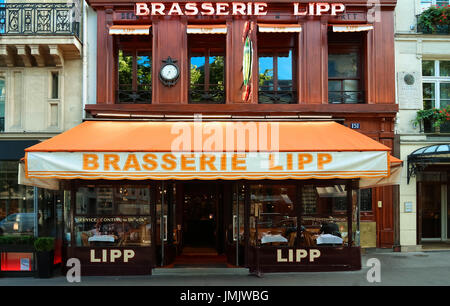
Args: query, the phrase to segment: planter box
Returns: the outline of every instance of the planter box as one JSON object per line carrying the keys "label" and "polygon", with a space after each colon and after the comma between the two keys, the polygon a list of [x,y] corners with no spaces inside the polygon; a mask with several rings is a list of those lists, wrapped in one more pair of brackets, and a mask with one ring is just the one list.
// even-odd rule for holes
{"label": "planter box", "polygon": [[445,123],[438,127],[435,127],[432,120],[422,120],[420,123],[420,132],[423,133],[431,133],[435,134],[446,133],[450,133],[450,123]]}
{"label": "planter box", "polygon": [[36,252],[36,276],[39,278],[49,278],[53,276],[53,267],[54,255],[54,251],[46,251],[44,252]]}

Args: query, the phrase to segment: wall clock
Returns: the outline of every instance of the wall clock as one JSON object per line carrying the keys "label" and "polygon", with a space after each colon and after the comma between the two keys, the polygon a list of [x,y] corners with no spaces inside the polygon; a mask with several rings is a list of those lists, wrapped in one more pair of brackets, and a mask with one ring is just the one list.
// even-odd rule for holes
{"label": "wall clock", "polygon": [[176,64],[177,60],[173,60],[170,56],[165,60],[163,60],[163,64],[160,69],[159,76],[160,79],[162,83],[166,86],[170,87],[175,85],[178,80],[180,72],[178,65]]}

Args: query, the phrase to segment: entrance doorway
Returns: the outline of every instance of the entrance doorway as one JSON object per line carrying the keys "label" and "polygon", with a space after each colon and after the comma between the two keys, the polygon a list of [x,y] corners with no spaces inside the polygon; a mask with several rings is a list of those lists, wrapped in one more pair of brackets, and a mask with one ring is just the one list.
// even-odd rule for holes
{"label": "entrance doorway", "polygon": [[182,220],[182,246],[181,251],[175,259],[174,263],[174,267],[227,267],[227,259],[224,254],[224,231],[223,186],[216,182],[191,182],[183,184],[183,188],[182,203],[179,203],[182,209],[178,210]]}
{"label": "entrance doorway", "polygon": [[217,253],[218,245],[218,234],[220,219],[221,217],[218,213],[219,209],[217,185],[208,183],[191,183],[184,186],[183,217],[183,238],[184,251],[195,249],[197,253]]}
{"label": "entrance doorway", "polygon": [[425,179],[418,182],[418,201],[420,206],[419,209],[419,236],[420,242],[446,241],[450,239],[450,198],[450,184],[446,180],[446,173],[430,173],[423,173],[420,178]]}

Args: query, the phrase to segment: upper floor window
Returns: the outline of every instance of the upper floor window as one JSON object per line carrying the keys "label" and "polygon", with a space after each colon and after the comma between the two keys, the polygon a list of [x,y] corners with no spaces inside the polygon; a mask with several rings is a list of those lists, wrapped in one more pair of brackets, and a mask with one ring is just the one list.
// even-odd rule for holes
{"label": "upper floor window", "polygon": [[[423,60],[422,63],[423,99],[423,108],[428,109],[435,108],[439,109],[446,108],[450,103],[450,60]],[[431,129],[431,122],[424,122],[425,133]],[[441,131],[450,131],[450,124],[445,124],[441,127]]]}
{"label": "upper floor window", "polygon": [[258,67],[259,79],[258,102],[264,104],[287,104],[296,102],[296,61],[297,55],[295,47],[296,43],[296,35],[283,33],[258,33]]}
{"label": "upper floor window", "polygon": [[146,35],[144,38],[133,36],[122,36],[117,39],[118,50],[117,53],[117,73],[118,71],[116,98],[117,103],[151,103],[152,95],[152,70],[151,45],[151,40]]}
{"label": "upper floor window", "polygon": [[421,10],[424,10],[432,6],[432,5],[439,6],[445,6],[449,5],[449,0],[421,0],[420,2]]}
{"label": "upper floor window", "polygon": [[346,103],[364,103],[364,89],[362,62],[363,64],[362,52],[363,38],[361,33],[338,33],[328,32],[328,99],[329,103],[337,104]]}
{"label": "upper floor window", "polygon": [[5,127],[5,99],[6,93],[5,78],[1,76],[0,77],[0,132],[3,132]]}
{"label": "upper floor window", "polygon": [[213,34],[188,34],[188,40],[190,75],[189,98],[189,103],[203,103],[218,104],[225,103],[225,52],[226,36]]}

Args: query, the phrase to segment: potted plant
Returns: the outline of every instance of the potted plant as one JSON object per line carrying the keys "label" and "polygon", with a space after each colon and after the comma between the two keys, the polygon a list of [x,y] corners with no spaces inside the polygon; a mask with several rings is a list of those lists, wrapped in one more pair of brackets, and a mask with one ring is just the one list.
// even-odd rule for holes
{"label": "potted plant", "polygon": [[420,14],[418,18],[417,27],[418,25],[418,30],[424,33],[429,33],[429,34],[438,32],[439,33],[449,33],[450,15],[450,5],[444,6],[446,5],[439,6],[433,5],[427,9]]}
{"label": "potted plant", "polygon": [[450,121],[450,105],[445,108],[441,109],[434,108],[422,110],[417,111],[416,117],[413,122],[416,126],[420,124],[420,131],[426,131],[428,127],[433,127],[435,132],[439,133],[442,125]]}
{"label": "potted plant", "polygon": [[34,245],[36,253],[36,258],[37,276],[40,278],[50,278],[53,274],[54,249],[54,237],[40,237],[35,240]]}

